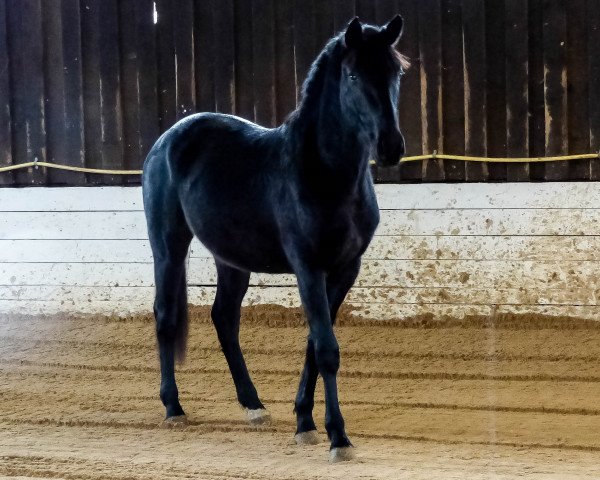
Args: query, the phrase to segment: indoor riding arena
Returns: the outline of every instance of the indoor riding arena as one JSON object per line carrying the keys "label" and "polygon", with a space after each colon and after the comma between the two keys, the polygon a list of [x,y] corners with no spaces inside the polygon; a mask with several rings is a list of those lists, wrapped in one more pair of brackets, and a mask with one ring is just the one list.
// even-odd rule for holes
{"label": "indoor riding arena", "polygon": [[[600,113],[600,2],[589,0],[63,0],[0,0],[0,479],[122,480],[168,478],[274,480],[361,479],[599,479],[600,465]],[[186,360],[175,367],[180,397],[188,422],[165,422],[153,305],[155,292],[154,268],[142,198],[141,169],[149,149],[176,121],[198,111],[233,114],[267,127],[277,127],[302,101],[302,85],[315,58],[334,34],[344,31],[355,16],[365,23],[383,26],[399,12],[405,23],[397,48],[411,62],[401,79],[399,122],[407,152],[398,166],[386,167],[370,162],[380,214],[379,226],[362,259],[360,273],[339,312],[335,328],[341,356],[338,383],[339,401],[356,458],[346,462],[329,462],[323,381],[317,381],[314,412],[320,443],[297,445],[294,403],[304,361],[308,330],[295,275],[252,273],[241,313],[240,341],[249,372],[271,419],[252,423],[240,403],[210,316],[218,276],[210,250],[194,238],[186,260],[190,320]]]}

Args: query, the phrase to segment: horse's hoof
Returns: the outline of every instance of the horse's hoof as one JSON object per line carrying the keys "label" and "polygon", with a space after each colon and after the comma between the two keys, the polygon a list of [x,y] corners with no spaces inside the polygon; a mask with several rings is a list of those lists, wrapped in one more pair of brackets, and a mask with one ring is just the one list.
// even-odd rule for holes
{"label": "horse's hoof", "polygon": [[188,425],[187,415],[178,415],[174,416],[168,417],[162,422],[161,427],[170,429],[177,428],[182,428]]}
{"label": "horse's hoof", "polygon": [[321,440],[317,431],[318,430],[309,430],[311,431],[301,432],[296,434],[294,438],[295,438],[296,444],[301,445],[314,445],[319,444]]}
{"label": "horse's hoof", "polygon": [[246,409],[246,413],[248,421],[251,425],[266,425],[271,423],[271,415],[267,410],[263,408],[257,409]]}
{"label": "horse's hoof", "polygon": [[329,461],[332,463],[351,460],[355,458],[354,447],[339,447],[337,448],[331,448],[329,456]]}

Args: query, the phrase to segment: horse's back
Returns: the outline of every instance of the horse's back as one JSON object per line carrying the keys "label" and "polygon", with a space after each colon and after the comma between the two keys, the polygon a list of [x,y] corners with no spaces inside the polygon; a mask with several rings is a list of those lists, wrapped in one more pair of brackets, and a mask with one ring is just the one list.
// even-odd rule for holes
{"label": "horse's back", "polygon": [[158,187],[170,191],[169,195],[175,195],[189,227],[202,243],[220,260],[241,269],[260,271],[289,271],[289,266],[282,250],[277,221],[277,204],[274,200],[280,191],[285,175],[282,171],[283,159],[277,130],[267,129],[234,116],[204,113],[190,116],[177,123],[162,136],[148,156],[146,170],[152,170],[151,163],[161,163],[165,185]]}

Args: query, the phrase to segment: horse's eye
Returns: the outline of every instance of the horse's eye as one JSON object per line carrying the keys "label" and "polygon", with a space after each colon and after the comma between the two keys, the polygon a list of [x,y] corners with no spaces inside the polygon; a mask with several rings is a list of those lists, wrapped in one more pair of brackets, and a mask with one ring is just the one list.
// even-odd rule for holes
{"label": "horse's eye", "polygon": [[353,74],[349,74],[349,79],[352,81],[356,81],[358,77],[356,76],[358,75]]}

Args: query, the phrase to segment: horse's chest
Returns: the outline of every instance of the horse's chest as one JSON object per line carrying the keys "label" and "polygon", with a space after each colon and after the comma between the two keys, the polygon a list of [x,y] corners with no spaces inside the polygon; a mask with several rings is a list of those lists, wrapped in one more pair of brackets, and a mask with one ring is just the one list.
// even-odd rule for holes
{"label": "horse's chest", "polygon": [[372,239],[373,234],[378,222],[378,215],[364,212],[350,212],[344,215],[339,215],[335,218],[331,218],[323,227],[321,234],[320,251],[324,261],[334,265],[351,261],[363,253]]}

